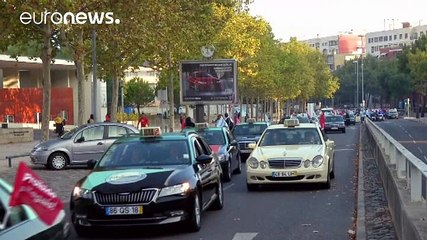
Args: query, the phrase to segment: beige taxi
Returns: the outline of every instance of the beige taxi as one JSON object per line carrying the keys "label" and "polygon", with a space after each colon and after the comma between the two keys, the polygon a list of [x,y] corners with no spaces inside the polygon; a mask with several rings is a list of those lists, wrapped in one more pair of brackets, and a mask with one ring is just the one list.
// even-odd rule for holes
{"label": "beige taxi", "polygon": [[317,124],[309,123],[299,123],[298,119],[286,119],[284,124],[270,125],[264,132],[258,142],[249,145],[253,150],[247,161],[247,176],[246,174],[247,187],[249,191],[255,190],[259,185],[272,184],[301,183],[319,183],[324,188],[329,189],[331,185],[331,179],[334,178],[334,151],[335,143],[324,135]]}

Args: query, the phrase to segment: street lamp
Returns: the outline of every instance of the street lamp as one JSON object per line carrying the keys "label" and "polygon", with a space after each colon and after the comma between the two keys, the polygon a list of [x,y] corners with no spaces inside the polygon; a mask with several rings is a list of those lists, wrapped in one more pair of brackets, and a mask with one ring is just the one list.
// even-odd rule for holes
{"label": "street lamp", "polygon": [[361,58],[361,81],[362,87],[361,85],[362,91],[361,89],[362,93],[362,109],[366,108],[365,107],[365,102],[364,87],[364,70],[363,55]]}
{"label": "street lamp", "polygon": [[357,83],[356,92],[356,108],[358,107],[359,101],[359,85],[358,78],[359,70],[358,70],[359,68],[358,61],[354,61],[352,62],[356,64],[356,85]]}

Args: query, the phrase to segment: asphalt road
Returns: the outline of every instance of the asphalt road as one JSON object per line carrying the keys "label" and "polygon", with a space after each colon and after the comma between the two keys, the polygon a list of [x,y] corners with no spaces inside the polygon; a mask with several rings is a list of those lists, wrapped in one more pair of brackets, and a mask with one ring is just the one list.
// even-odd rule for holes
{"label": "asphalt road", "polygon": [[375,122],[378,126],[382,128],[396,140],[417,157],[426,163],[427,163],[427,124],[411,120],[403,119],[389,119],[383,122]]}
{"label": "asphalt road", "polygon": [[[356,206],[355,202],[356,174],[355,163],[357,155],[357,146],[359,131],[359,127],[347,127],[347,133],[327,134],[336,143],[335,168],[336,178],[332,180],[332,187],[328,190],[320,190],[317,185],[287,185],[262,188],[255,192],[247,192],[245,182],[245,173],[234,175],[232,181],[224,185],[225,205],[221,211],[206,211],[202,216],[202,229],[196,233],[187,233],[174,226],[165,226],[152,228],[114,229],[108,229],[99,233],[98,239],[171,239],[178,240],[182,239],[215,240],[221,239],[238,240],[262,239],[313,240],[335,240],[352,239],[348,231],[354,230],[354,217]],[[72,228],[72,239],[84,239],[77,237]]]}

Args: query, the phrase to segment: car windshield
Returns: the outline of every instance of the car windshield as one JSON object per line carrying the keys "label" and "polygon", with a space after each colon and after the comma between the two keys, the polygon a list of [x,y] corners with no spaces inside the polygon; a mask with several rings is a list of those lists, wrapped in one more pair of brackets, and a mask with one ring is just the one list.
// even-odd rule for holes
{"label": "car windshield", "polygon": [[122,142],[113,144],[102,157],[97,167],[144,167],[170,165],[186,165],[191,164],[188,144],[186,140],[166,140],[162,141],[156,140],[148,140],[144,141]]}
{"label": "car windshield", "polygon": [[62,136],[60,137],[63,139],[68,139],[72,138],[73,135],[81,129],[82,129],[87,126],[86,124],[84,125],[82,125],[78,127],[72,129],[68,132],[67,132]]}
{"label": "car windshield", "polygon": [[241,125],[236,125],[233,130],[233,134],[236,136],[258,135],[261,135],[267,127],[267,124],[243,124]]}
{"label": "car windshield", "polygon": [[326,118],[326,122],[341,122],[343,121],[343,117],[341,116],[336,115],[334,116],[327,116]]}
{"label": "car windshield", "polygon": [[206,141],[209,145],[225,145],[225,139],[222,130],[214,130],[210,131],[202,131],[198,132],[200,136],[202,136]]}
{"label": "car windshield", "polygon": [[299,123],[310,123],[310,121],[307,117],[301,116],[297,116],[297,118],[299,121]]}
{"label": "car windshield", "polygon": [[316,128],[285,128],[283,129],[271,129],[267,130],[260,141],[259,146],[263,147],[264,146],[289,145],[313,145],[322,144],[321,139],[319,133]]}

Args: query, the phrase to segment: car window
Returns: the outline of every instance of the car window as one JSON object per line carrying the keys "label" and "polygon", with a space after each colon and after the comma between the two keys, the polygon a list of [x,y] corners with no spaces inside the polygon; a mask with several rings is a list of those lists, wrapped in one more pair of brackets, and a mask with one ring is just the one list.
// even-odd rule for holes
{"label": "car window", "polygon": [[171,140],[163,141],[152,140],[148,141],[140,141],[116,143],[109,148],[100,161],[97,167],[133,167],[137,166],[142,167],[169,165],[184,165],[190,163],[189,148],[186,140]]}
{"label": "car window", "polygon": [[[0,226],[3,226],[5,219],[4,220],[6,213],[6,209],[3,203],[4,202],[0,202]],[[0,227],[0,233],[2,229]]]}
{"label": "car window", "polygon": [[218,130],[214,131],[202,131],[198,132],[199,135],[204,138],[206,142],[210,145],[224,145],[225,143],[224,135],[222,131],[221,130]]}
{"label": "car window", "polygon": [[202,152],[202,154],[210,155],[211,154],[211,150],[210,150],[209,146],[207,146],[203,140],[199,138],[196,138],[196,142],[198,143],[201,148]]}
{"label": "car window", "polygon": [[341,116],[335,115],[337,116],[327,116],[326,118],[326,122],[338,122],[343,121],[343,117]]}
{"label": "car window", "polygon": [[295,145],[318,144],[322,144],[321,137],[318,132],[316,128],[284,128],[282,129],[271,129],[267,130],[260,141],[259,146],[266,146],[287,145]]}
{"label": "car window", "polygon": [[267,124],[243,124],[241,125],[236,125],[233,130],[233,134],[236,136],[255,135],[261,135],[267,127]]}
{"label": "car window", "polygon": [[119,126],[108,126],[108,138],[118,138],[128,134],[127,129],[125,127]]}
{"label": "car window", "polygon": [[79,137],[79,138],[82,137],[84,138],[84,142],[90,141],[99,140],[103,139],[104,131],[104,126],[98,126],[94,127],[88,128],[82,131]]}

